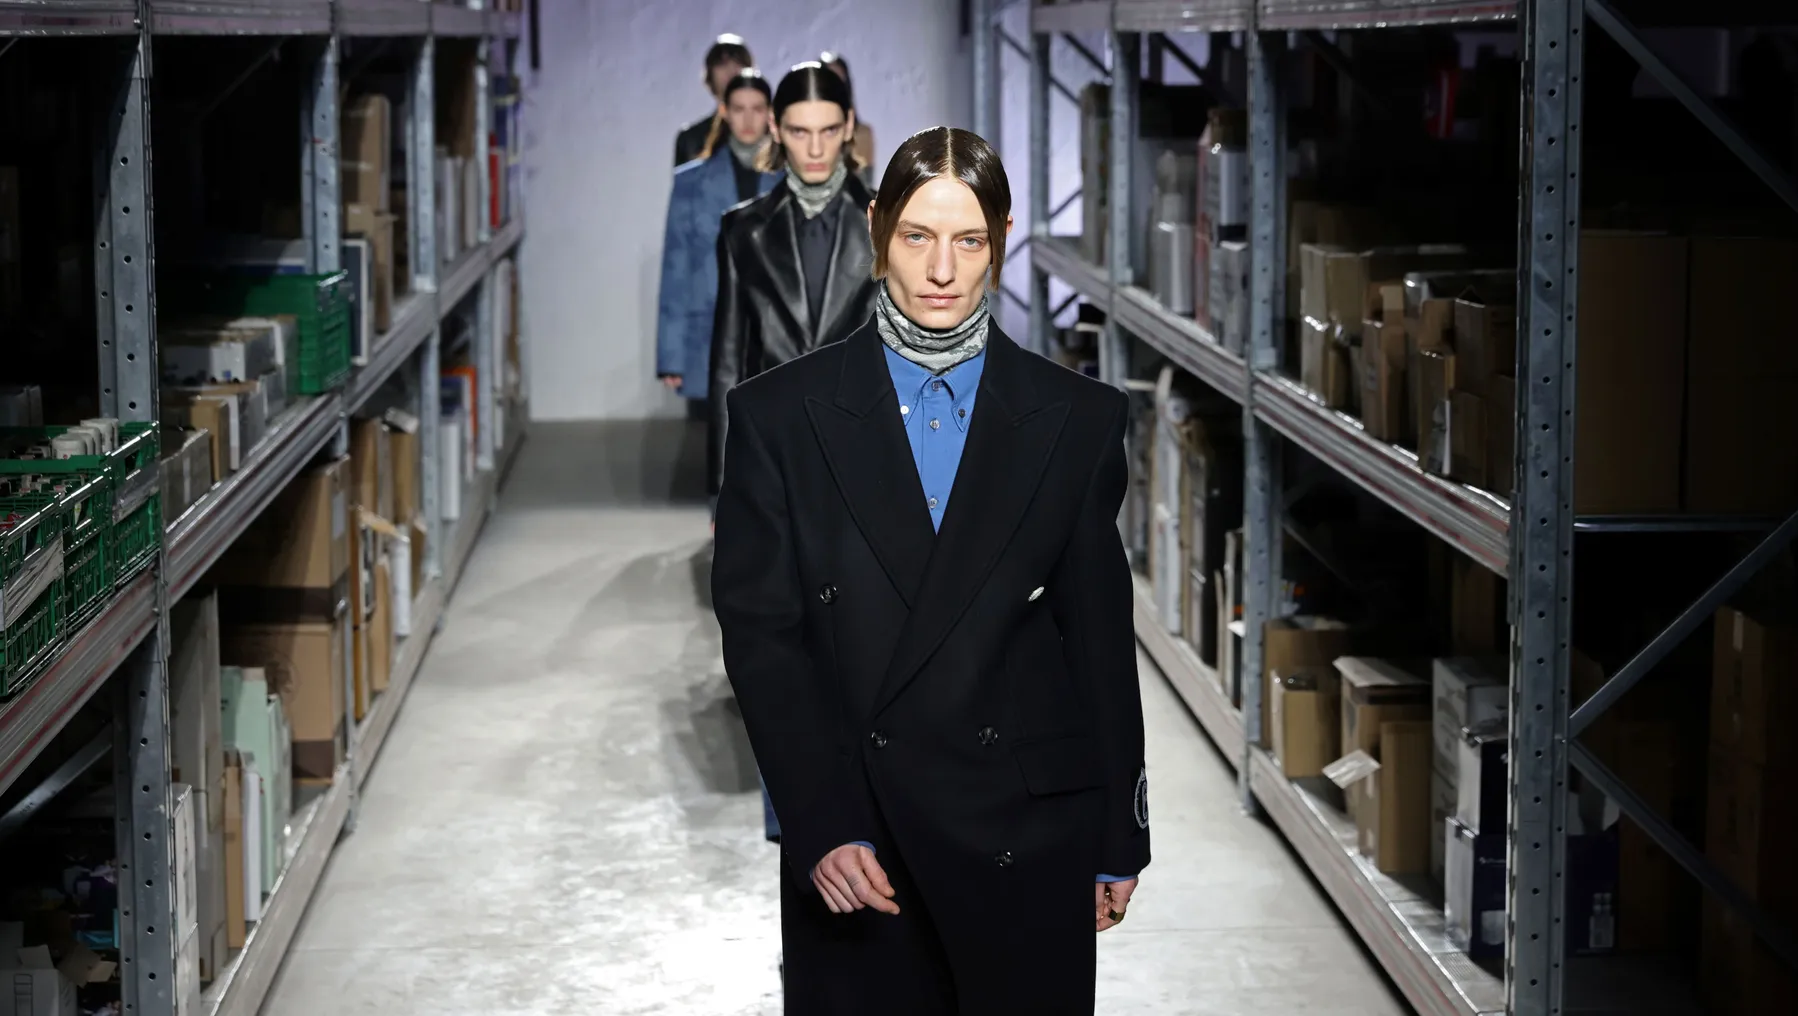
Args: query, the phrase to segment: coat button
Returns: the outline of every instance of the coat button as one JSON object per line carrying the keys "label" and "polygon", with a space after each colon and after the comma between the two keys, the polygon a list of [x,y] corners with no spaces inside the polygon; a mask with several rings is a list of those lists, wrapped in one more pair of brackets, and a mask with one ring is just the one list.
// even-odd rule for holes
{"label": "coat button", "polygon": [[822,602],[826,604],[830,604],[834,602],[838,595],[838,588],[831,584],[826,584],[819,589],[819,597]]}
{"label": "coat button", "polygon": [[1013,861],[1013,854],[1009,851],[1001,851],[994,858],[995,862],[1001,867],[1009,867]]}
{"label": "coat button", "polygon": [[997,732],[991,726],[987,726],[980,729],[978,733],[978,738],[981,744],[989,746],[995,743],[998,738]]}
{"label": "coat button", "polygon": [[886,747],[888,743],[888,739],[883,731],[876,730],[869,735],[869,739],[874,748],[879,749]]}

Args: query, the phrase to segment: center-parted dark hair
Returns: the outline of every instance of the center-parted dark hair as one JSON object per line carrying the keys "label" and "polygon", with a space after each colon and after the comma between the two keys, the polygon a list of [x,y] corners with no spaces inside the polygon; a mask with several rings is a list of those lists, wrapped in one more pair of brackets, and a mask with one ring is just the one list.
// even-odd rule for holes
{"label": "center-parted dark hair", "polygon": [[827,50],[821,54],[819,60],[826,68],[838,73],[848,88],[853,103],[853,83],[848,63],[839,53]]}
{"label": "center-parted dark hair", "polygon": [[728,33],[719,36],[709,48],[705,57],[704,66],[708,81],[710,73],[717,67],[726,63],[735,63],[747,68],[755,66],[751,53],[742,37]]}
{"label": "center-parted dark hair", "polygon": [[[720,98],[720,106],[727,111],[732,93],[745,88],[757,91],[772,104],[772,90],[765,77],[756,68],[748,67],[739,72],[728,82]],[[714,117],[706,142],[698,158],[702,161],[709,159],[729,129],[726,118],[721,114]]]}
{"label": "center-parted dark hair", "polygon": [[882,178],[876,199],[871,225],[875,279],[887,274],[887,252],[901,215],[914,193],[928,181],[940,178],[955,179],[968,186],[977,199],[986,223],[991,261],[987,288],[997,291],[1005,255],[1006,224],[1012,208],[1008,177],[996,151],[981,137],[964,129],[938,126],[913,134],[895,151]]}
{"label": "center-parted dark hair", "polygon": [[[843,111],[846,119],[853,113],[854,107],[849,87],[837,74],[815,60],[794,65],[780,82],[773,95],[772,108],[774,121],[778,126],[788,108],[798,103],[809,101],[823,101],[837,104]],[[770,171],[780,172],[785,166],[784,145],[770,146]],[[844,137],[842,155],[852,173],[859,167],[853,153],[852,137]]]}

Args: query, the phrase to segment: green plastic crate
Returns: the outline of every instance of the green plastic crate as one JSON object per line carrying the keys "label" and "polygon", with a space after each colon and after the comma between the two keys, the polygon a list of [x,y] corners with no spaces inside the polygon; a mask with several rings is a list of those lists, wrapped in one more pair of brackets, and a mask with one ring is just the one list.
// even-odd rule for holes
{"label": "green plastic crate", "polygon": [[[68,474],[85,479],[106,481],[105,489],[94,493],[105,498],[110,517],[101,528],[106,542],[103,569],[109,589],[122,585],[154,561],[161,546],[159,481],[160,473],[158,429],[150,423],[121,423],[119,447],[108,456],[75,456],[61,460],[0,460],[0,474]],[[70,429],[66,425],[34,428],[0,428],[0,442],[19,446],[44,441]],[[72,553],[80,541],[65,545],[65,552]],[[78,625],[86,616],[73,618]]]}
{"label": "green plastic crate", "polygon": [[0,507],[12,513],[35,510],[55,512],[60,516],[63,606],[60,623],[65,630],[71,632],[96,616],[110,597],[116,583],[113,571],[113,504],[111,478],[103,475],[82,481],[56,492],[20,496],[0,500]]}
{"label": "green plastic crate", "polygon": [[315,395],[333,390],[346,382],[351,370],[351,283],[347,271],[318,275],[286,274],[258,275],[225,272],[188,274],[171,280],[167,304],[183,313],[234,316],[294,316],[298,323],[297,362],[286,363],[288,392],[295,395]]}
{"label": "green plastic crate", "polygon": [[28,685],[60,651],[64,640],[64,561],[63,538],[67,509],[52,498],[46,505],[12,504],[13,499],[0,499],[0,565],[4,567],[4,580],[0,582],[0,699],[10,697]]}
{"label": "green plastic crate", "polygon": [[111,546],[111,570],[114,576],[113,586],[122,586],[156,560],[164,532],[160,507],[160,494],[152,494],[148,499],[113,525]]}

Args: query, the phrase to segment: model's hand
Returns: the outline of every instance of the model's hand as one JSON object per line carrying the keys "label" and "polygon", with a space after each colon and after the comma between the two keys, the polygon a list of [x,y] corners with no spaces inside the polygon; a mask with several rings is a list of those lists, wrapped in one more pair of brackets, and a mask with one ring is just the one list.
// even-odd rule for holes
{"label": "model's hand", "polygon": [[[1138,885],[1137,878],[1124,881],[1105,883],[1095,882],[1095,906],[1096,932],[1102,932],[1122,922],[1123,916]],[[1110,916],[1114,912],[1119,915],[1115,920]]]}
{"label": "model's hand", "polygon": [[671,391],[677,391],[682,387],[683,381],[683,377],[679,375],[662,375],[660,379],[663,385]]}
{"label": "model's hand", "polygon": [[894,891],[884,871],[876,861],[874,852],[858,844],[847,844],[833,850],[822,859],[812,872],[812,881],[832,912],[840,914],[871,907],[883,913],[896,915],[901,911],[893,899]]}

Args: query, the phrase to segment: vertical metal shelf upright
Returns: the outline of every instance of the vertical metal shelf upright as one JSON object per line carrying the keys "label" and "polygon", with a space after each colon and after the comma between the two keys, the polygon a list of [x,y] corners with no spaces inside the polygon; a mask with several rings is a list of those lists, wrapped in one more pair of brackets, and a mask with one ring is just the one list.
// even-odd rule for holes
{"label": "vertical metal shelf upright", "polygon": [[[1140,592],[1136,623],[1141,641],[1239,771],[1245,807],[1265,809],[1411,1003],[1426,1014],[1551,1016],[1571,1010],[1563,938],[1570,770],[1577,771],[1610,798],[1712,895],[1741,914],[1773,953],[1798,968],[1798,942],[1759,912],[1749,899],[1578,741],[1581,732],[1798,535],[1798,515],[1776,528],[1583,704],[1571,700],[1570,673],[1575,531],[1605,529],[1608,520],[1576,518],[1573,508],[1574,393],[1580,220],[1581,74],[1586,32],[1595,27],[1612,37],[1784,201],[1798,209],[1798,186],[1660,59],[1608,0],[1032,0],[1029,58],[1030,343],[1045,351],[1053,325],[1047,280],[1053,275],[1108,314],[1100,376],[1116,385],[1128,380],[1126,332],[1244,407],[1245,565],[1241,674],[1261,673],[1262,623],[1272,615],[1278,582],[1282,453],[1289,441],[1486,568],[1510,578],[1512,763],[1509,794],[1507,961],[1502,982],[1446,944],[1440,910],[1357,857],[1353,827],[1284,775],[1260,747],[1260,681],[1242,680],[1240,710],[1219,691],[1217,676],[1163,626]],[[1519,358],[1513,500],[1423,473],[1414,455],[1368,438],[1358,422],[1323,407],[1279,371],[1277,343],[1286,300],[1285,114],[1280,66],[1292,32],[1517,22],[1521,71],[1520,206],[1517,228]],[[1251,310],[1248,350],[1239,362],[1197,324],[1168,312],[1134,284],[1126,262],[1131,246],[1130,162],[1142,33],[1239,33],[1247,56],[1249,87]],[[1049,230],[1050,102],[1061,87],[1050,67],[1056,37],[1103,34],[1110,60],[1108,265],[1094,265]],[[977,103],[987,104],[996,81],[976,79]],[[976,16],[995,19],[999,12],[980,4]],[[976,68],[997,78],[991,60]]]}
{"label": "vertical metal shelf upright", "polygon": [[[441,296],[435,240],[435,40],[442,34],[476,41],[477,152],[486,149],[490,67],[512,64],[521,14],[402,0],[0,0],[0,35],[9,47],[39,38],[90,37],[108,56],[92,160],[94,298],[100,411],[129,423],[159,420],[150,90],[157,37],[251,36],[285,40],[307,69],[298,120],[303,231],[308,269],[327,272],[341,266],[339,151],[341,60],[345,38],[383,37],[399,41],[410,64],[405,132],[411,294],[396,305],[393,323],[342,390],[294,401],[238,470],[179,519],[169,519],[155,566],[118,592],[36,679],[0,705],[0,792],[12,788],[86,703],[104,700],[112,710],[109,753],[90,746],[41,782],[5,819],[15,824],[104,755],[111,754],[116,798],[122,1004],[130,1016],[174,1016],[175,967],[168,610],[318,452],[346,446],[348,420],[393,376],[416,392],[420,413],[422,493],[431,579],[413,595],[416,634],[401,642],[390,689],[352,732],[346,760],[330,790],[293,817],[293,855],[247,945],[208,988],[201,1008],[207,1016],[253,1016],[260,1009],[339,834],[351,825],[357,788],[390,728],[457,574],[494,499],[499,472],[489,430],[484,432],[475,497],[453,528],[441,519],[436,472],[441,321],[453,309]],[[483,419],[497,406],[494,276],[522,239],[521,208],[497,231],[489,222],[487,161],[482,159],[478,240],[455,267],[468,289],[478,287],[475,348],[481,382],[476,399]]]}

